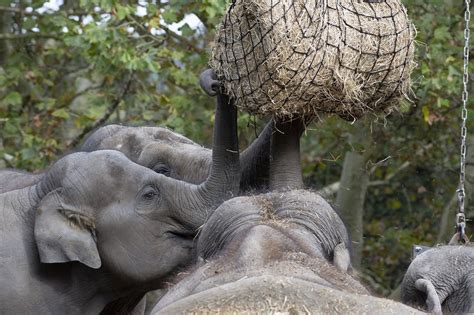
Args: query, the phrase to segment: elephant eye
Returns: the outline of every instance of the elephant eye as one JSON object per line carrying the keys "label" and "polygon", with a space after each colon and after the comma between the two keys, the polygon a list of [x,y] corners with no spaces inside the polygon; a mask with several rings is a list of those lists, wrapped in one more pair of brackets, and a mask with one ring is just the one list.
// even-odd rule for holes
{"label": "elephant eye", "polygon": [[170,174],[170,170],[168,166],[164,164],[160,163],[151,168],[156,172],[156,173],[166,175],[164,176],[169,176]]}
{"label": "elephant eye", "polygon": [[158,195],[157,191],[153,188],[150,187],[143,192],[142,197],[144,200],[149,201],[150,201],[156,198]]}

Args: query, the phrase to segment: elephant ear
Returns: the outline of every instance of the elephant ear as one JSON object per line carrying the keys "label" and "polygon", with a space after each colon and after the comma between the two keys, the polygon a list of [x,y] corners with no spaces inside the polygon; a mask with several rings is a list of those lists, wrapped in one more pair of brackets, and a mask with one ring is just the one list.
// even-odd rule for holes
{"label": "elephant ear", "polygon": [[101,264],[96,242],[95,231],[95,225],[93,220],[65,202],[62,189],[56,189],[45,196],[40,202],[36,211],[35,218],[34,232],[36,243],[42,263],[62,263],[74,261],[78,261],[87,266],[96,269],[100,268]]}
{"label": "elephant ear", "polygon": [[349,251],[346,247],[344,243],[340,243],[334,247],[334,254],[333,263],[336,267],[339,270],[346,273],[351,268],[350,255]]}
{"label": "elephant ear", "polygon": [[426,301],[427,311],[431,313],[438,314],[442,314],[442,310],[440,298],[434,286],[430,280],[424,279],[417,279],[415,282],[415,286],[418,290],[423,292],[426,296]]}

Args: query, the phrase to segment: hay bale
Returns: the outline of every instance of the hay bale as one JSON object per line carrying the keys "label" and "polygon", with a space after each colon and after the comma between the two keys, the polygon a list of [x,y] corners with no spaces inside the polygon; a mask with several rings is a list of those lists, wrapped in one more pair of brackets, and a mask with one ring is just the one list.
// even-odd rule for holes
{"label": "hay bale", "polygon": [[386,0],[379,3],[366,3],[361,0],[234,0],[227,11],[214,44],[210,65],[223,80],[226,89],[234,99],[238,107],[252,114],[273,114],[279,116],[312,115],[318,112],[335,113],[346,119],[357,119],[367,112],[388,113],[399,103],[401,97],[410,93],[410,75],[414,67],[414,27],[407,17],[406,10],[398,0]]}

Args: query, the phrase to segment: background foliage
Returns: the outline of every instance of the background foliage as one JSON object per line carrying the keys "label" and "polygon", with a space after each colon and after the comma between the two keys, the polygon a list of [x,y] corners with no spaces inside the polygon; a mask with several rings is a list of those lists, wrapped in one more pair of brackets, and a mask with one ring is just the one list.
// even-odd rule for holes
{"label": "background foliage", "polygon": [[[24,0],[0,1],[0,165],[32,171],[41,171],[60,156],[72,150],[91,129],[107,123],[167,126],[204,145],[210,144],[213,114],[212,100],[204,96],[198,86],[198,74],[206,67],[209,49],[216,27],[226,7],[226,0],[183,1],[122,1],[104,0],[56,1]],[[368,119],[352,125],[335,117],[325,117],[308,129],[303,141],[303,160],[305,179],[309,187],[324,190],[328,198],[335,200],[346,152],[356,152],[364,155],[364,171],[368,179],[364,201],[361,276],[378,294],[388,295],[397,287],[410,261],[411,245],[415,243],[432,244],[447,240],[445,226],[451,227],[455,211],[453,197],[458,181],[459,121],[461,93],[463,2],[450,0],[403,0],[418,30],[418,67],[413,77],[415,83],[413,101],[403,104],[401,112],[382,119]],[[263,120],[241,114],[239,119],[242,147],[251,141]],[[474,115],[469,111],[469,128],[473,129]],[[447,222],[440,223],[443,214]]]}

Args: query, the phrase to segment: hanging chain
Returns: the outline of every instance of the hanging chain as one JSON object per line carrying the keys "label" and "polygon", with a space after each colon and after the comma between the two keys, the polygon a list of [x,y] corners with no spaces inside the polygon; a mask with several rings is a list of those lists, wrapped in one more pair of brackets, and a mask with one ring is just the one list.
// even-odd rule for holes
{"label": "hanging chain", "polygon": [[468,92],[469,74],[468,70],[469,60],[469,46],[470,32],[469,25],[471,16],[470,7],[470,0],[465,0],[466,9],[464,13],[464,20],[465,24],[464,35],[464,45],[463,58],[464,62],[463,69],[463,81],[462,104],[462,114],[461,141],[460,164],[460,179],[458,191],[458,207],[459,205],[458,213],[456,217],[456,222],[460,240],[465,240],[465,228],[466,224],[465,213],[465,175],[466,153],[466,145],[467,129],[466,125],[467,115]]}

